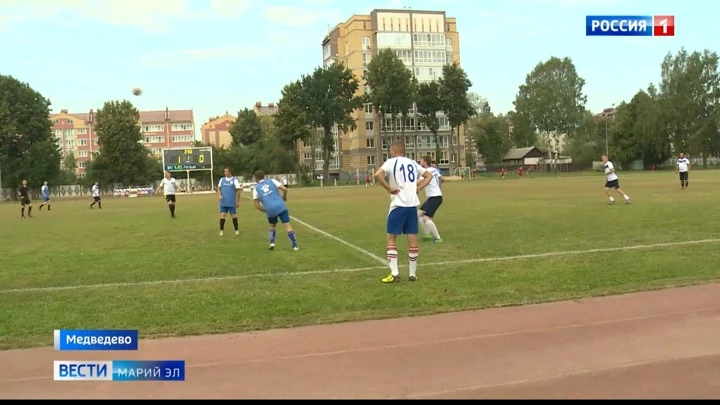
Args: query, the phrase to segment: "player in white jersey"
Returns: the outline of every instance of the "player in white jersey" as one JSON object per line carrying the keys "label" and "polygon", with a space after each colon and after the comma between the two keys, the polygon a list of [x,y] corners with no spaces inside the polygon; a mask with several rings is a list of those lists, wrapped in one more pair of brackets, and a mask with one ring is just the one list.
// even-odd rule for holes
{"label": "player in white jersey", "polygon": [[99,208],[102,209],[101,197],[100,192],[99,183],[95,182],[91,189],[92,197],[93,197],[93,201],[90,205],[91,210],[96,203],[97,203]]}
{"label": "player in white jersey", "polygon": [[164,176],[160,183],[155,191],[157,195],[162,187],[164,193],[165,199],[168,205],[171,214],[171,218],[175,218],[176,194],[177,192],[181,191],[176,179],[172,177],[170,172],[165,171]]}
{"label": "player in white jersey", "polygon": [[49,189],[48,182],[44,181],[42,186],[41,187],[41,196],[42,202],[40,206],[39,205],[39,210],[42,210],[44,206],[47,206],[47,211],[51,211],[51,205]]}
{"label": "player in white jersey", "polygon": [[606,194],[609,198],[609,204],[614,204],[615,200],[613,196],[611,195],[610,190],[613,189],[619,194],[623,196],[625,200],[626,204],[630,204],[631,201],[629,196],[619,188],[619,180],[612,162],[610,162],[607,155],[603,155],[602,160],[604,164],[604,174],[606,178],[605,188],[604,189]]}
{"label": "player in white jersey", "polygon": [[688,188],[689,182],[689,173],[691,166],[689,159],[686,158],[684,153],[680,153],[676,165],[676,173],[679,173],[679,176],[681,184],[681,189],[684,190]]}
{"label": "player in white jersey", "polygon": [[433,220],[435,214],[443,201],[443,197],[441,189],[441,184],[444,180],[439,169],[431,166],[432,161],[430,156],[425,156],[420,160],[420,165],[427,171],[431,173],[432,179],[425,189],[427,198],[418,211],[419,222],[424,234],[424,239],[429,240],[434,240],[435,243],[443,243],[436,225]]}
{"label": "player in white jersey", "polygon": [[420,203],[418,193],[428,185],[432,179],[432,175],[416,162],[404,156],[404,142],[396,142],[391,145],[390,150],[391,157],[375,173],[376,182],[386,189],[391,196],[390,205],[386,228],[387,236],[387,256],[392,274],[382,279],[382,283],[391,283],[400,281],[396,240],[398,235],[407,234],[409,265],[409,281],[416,281],[417,264],[419,253],[417,238],[418,226],[417,208]]}

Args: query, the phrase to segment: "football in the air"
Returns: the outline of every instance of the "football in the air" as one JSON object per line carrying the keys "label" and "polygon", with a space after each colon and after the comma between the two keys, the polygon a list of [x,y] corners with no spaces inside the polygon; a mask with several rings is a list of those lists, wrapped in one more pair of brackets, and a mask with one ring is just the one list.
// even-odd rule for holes
{"label": "football in the air", "polygon": [[138,96],[142,94],[142,90],[139,88],[137,87],[133,89],[133,94],[136,96]]}

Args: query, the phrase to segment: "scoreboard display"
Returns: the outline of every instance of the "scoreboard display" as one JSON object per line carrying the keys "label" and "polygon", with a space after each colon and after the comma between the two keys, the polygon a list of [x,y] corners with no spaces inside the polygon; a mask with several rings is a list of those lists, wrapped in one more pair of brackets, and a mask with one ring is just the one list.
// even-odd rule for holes
{"label": "scoreboard display", "polygon": [[163,150],[163,165],[165,171],[183,171],[206,170],[212,170],[212,149],[207,147],[204,148],[167,149]]}

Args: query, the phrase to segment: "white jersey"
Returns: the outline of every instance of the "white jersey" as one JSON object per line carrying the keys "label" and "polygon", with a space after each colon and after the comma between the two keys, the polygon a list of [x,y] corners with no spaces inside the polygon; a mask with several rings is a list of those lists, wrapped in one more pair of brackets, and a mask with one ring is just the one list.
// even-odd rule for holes
{"label": "white jersey", "polygon": [[406,157],[395,157],[387,160],[381,167],[385,174],[389,179],[390,186],[399,190],[397,194],[391,196],[390,211],[398,207],[417,207],[420,203],[417,193],[417,184],[419,179],[422,178],[426,170],[413,160]]}
{"label": "white jersey", "polygon": [[688,172],[690,164],[690,163],[689,159],[685,158],[679,158],[677,161],[678,171],[681,172]]}
{"label": "white jersey", "polygon": [[282,179],[282,184],[285,186],[289,185],[288,184],[288,178],[285,176],[283,176]]}
{"label": "white jersey", "polygon": [[612,162],[608,161],[605,165],[605,169],[604,170],[606,175],[606,179],[608,182],[618,180],[618,177],[614,171],[614,166]]}
{"label": "white jersey", "polygon": [[163,186],[164,194],[165,196],[170,195],[175,195],[176,193],[177,186],[176,179],[172,177],[170,179],[164,178],[161,182],[162,188]]}
{"label": "white jersey", "polygon": [[92,196],[95,197],[100,197],[100,190],[98,185],[93,185],[91,190],[92,192]]}
{"label": "white jersey", "polygon": [[431,197],[435,197],[442,196],[442,193],[440,183],[442,176],[439,170],[433,167],[429,167],[424,170],[429,171],[432,176],[432,180],[428,184],[425,189],[426,193],[426,197],[430,198]]}

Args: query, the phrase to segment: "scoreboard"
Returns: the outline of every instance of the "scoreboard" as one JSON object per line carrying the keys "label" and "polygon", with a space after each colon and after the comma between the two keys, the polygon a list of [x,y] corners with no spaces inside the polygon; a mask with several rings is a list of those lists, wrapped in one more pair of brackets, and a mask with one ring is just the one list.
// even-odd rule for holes
{"label": "scoreboard", "polygon": [[208,170],[212,170],[212,149],[208,147],[203,147],[199,148],[169,149],[163,150],[163,167],[165,171],[185,171]]}

